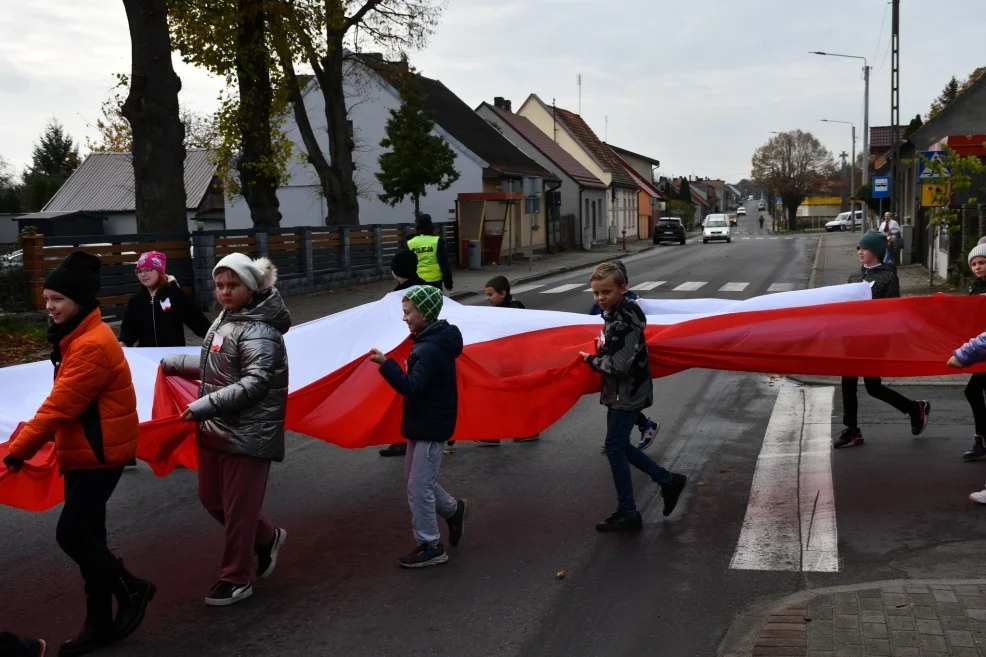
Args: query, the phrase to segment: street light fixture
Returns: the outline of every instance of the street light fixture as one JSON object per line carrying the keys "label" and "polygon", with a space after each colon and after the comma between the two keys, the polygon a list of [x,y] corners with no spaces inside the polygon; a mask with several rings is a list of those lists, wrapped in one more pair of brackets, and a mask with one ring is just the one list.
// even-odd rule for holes
{"label": "street light fixture", "polygon": [[[847,124],[851,126],[852,132],[852,158],[850,164],[850,219],[851,231],[854,232],[856,227],[855,220],[855,204],[854,200],[855,192],[855,173],[854,169],[856,156],[855,149],[855,141],[856,139],[855,126],[852,122],[839,120],[819,119],[823,122],[832,123]],[[864,154],[864,162],[867,160]]]}
{"label": "street light fixture", "polygon": [[864,92],[863,142],[863,149],[862,184],[869,184],[869,179],[869,75],[872,67],[869,66],[865,57],[816,51],[811,51],[811,54],[863,60]]}

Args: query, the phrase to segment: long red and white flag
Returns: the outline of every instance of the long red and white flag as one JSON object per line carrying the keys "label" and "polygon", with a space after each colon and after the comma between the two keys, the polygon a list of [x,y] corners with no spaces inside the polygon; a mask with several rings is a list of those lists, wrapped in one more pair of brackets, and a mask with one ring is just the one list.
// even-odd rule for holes
{"label": "long red and white flag", "polygon": [[[718,299],[638,301],[648,317],[647,340],[654,377],[696,368],[791,374],[878,376],[921,376],[951,373],[944,365],[953,349],[983,330],[986,298],[938,296],[873,301],[866,283],[773,294],[736,302]],[[601,379],[578,358],[579,351],[590,351],[601,328],[602,318],[575,313],[466,306],[447,299],[440,316],[459,327],[466,345],[458,363],[459,410],[455,440],[506,438],[538,434],[553,424],[584,395],[599,391]],[[404,364],[412,346],[402,319],[400,293],[391,293],[382,299],[292,328],[285,337],[289,355],[290,377],[287,428],[343,447],[355,448],[400,441],[401,401],[366,356],[375,347]],[[141,427],[138,457],[149,463],[157,475],[167,474],[179,463],[192,469],[197,466],[193,423],[178,422],[178,416],[197,395],[196,383],[160,375],[158,364],[163,355],[179,352],[198,354],[199,347],[125,349],[136,389]],[[0,435],[10,435],[32,415],[51,389],[51,364],[43,362],[0,369]],[[16,474],[0,471],[0,503],[39,512],[61,501],[61,483],[50,445]],[[510,408],[511,413],[492,413],[495,408]],[[0,444],[0,459],[7,453]]]}

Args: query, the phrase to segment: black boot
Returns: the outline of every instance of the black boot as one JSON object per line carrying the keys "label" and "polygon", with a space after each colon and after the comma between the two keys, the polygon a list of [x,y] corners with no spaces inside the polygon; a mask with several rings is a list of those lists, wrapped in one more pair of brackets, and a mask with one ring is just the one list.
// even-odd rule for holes
{"label": "black boot", "polygon": [[157,589],[153,583],[137,578],[125,570],[121,576],[113,580],[112,585],[113,594],[117,600],[117,614],[113,627],[116,640],[128,637],[137,629],[144,619],[147,605],[153,598]]}
{"label": "black boot", "polygon": [[86,654],[111,643],[117,639],[113,628],[112,605],[112,596],[109,590],[95,590],[87,585],[86,607],[87,611],[84,625],[76,637],[60,645],[59,656],[66,657]]}

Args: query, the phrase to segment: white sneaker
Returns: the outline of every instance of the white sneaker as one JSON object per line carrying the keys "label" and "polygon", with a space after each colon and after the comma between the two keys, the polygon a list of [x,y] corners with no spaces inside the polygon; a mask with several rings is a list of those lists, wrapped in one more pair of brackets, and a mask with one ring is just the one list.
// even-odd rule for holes
{"label": "white sneaker", "polygon": [[982,504],[986,504],[986,489],[986,488],[982,491],[971,493],[969,496],[970,500]]}
{"label": "white sneaker", "polygon": [[637,447],[639,450],[643,451],[650,447],[657,435],[660,429],[661,424],[653,421],[654,420],[649,420],[646,427],[641,435],[641,439]]}

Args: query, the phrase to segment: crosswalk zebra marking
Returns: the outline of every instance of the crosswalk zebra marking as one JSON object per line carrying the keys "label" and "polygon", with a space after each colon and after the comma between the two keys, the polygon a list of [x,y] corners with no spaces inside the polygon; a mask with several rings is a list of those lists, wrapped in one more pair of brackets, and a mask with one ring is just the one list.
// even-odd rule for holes
{"label": "crosswalk zebra marking", "polygon": [[793,290],[795,284],[789,283],[774,283],[769,286],[767,292],[784,292]]}
{"label": "crosswalk zebra marking", "polygon": [[565,284],[540,292],[543,294],[558,294],[570,291],[580,287],[584,284],[580,283],[574,283],[572,284]]}
{"label": "crosswalk zebra marking", "polygon": [[675,287],[673,291],[695,291],[701,288],[707,284],[707,282],[685,282],[676,287]]}
{"label": "crosswalk zebra marking", "polygon": [[749,282],[729,282],[720,287],[718,291],[723,292],[742,292],[749,286]]}
{"label": "crosswalk zebra marking", "polygon": [[666,283],[666,281],[648,281],[642,283],[633,285],[632,287],[635,291],[638,290],[647,291],[652,290]]}
{"label": "crosswalk zebra marking", "polygon": [[526,292],[545,287],[545,284],[524,284],[511,289],[511,294],[518,294]]}

